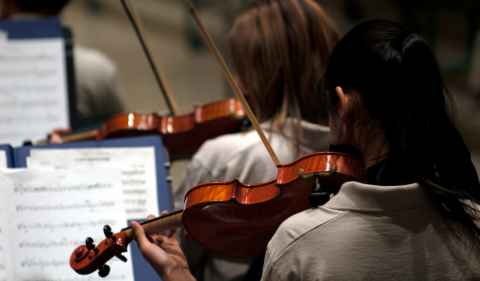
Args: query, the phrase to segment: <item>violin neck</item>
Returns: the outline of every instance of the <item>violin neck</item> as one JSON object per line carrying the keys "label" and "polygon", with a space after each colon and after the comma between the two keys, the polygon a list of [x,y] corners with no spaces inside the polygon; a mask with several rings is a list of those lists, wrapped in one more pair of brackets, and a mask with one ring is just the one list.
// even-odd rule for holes
{"label": "violin neck", "polygon": [[[145,231],[146,235],[150,235],[178,228],[183,226],[181,218],[183,211],[178,211],[165,216],[162,216],[152,220],[143,222],[141,224]],[[121,230],[125,232],[125,233],[131,240],[135,239],[135,235],[133,229],[129,227]]]}
{"label": "violin neck", "polygon": [[98,134],[98,130],[94,130],[86,132],[78,133],[70,135],[63,136],[62,139],[63,143],[74,142],[86,140],[96,139],[96,138]]}
{"label": "violin neck", "polygon": [[[63,143],[73,142],[90,140],[94,140],[98,139],[99,131],[97,130],[91,130],[93,131],[89,131],[80,133],[76,133],[68,135],[62,136],[61,138]],[[43,140],[36,142],[35,145],[45,145],[49,144],[49,140]]]}

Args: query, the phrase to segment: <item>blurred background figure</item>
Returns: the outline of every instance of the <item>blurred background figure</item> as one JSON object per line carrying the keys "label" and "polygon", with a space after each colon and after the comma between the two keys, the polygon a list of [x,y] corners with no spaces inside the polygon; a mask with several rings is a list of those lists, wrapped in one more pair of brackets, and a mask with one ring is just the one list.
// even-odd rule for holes
{"label": "blurred background figure", "polygon": [[[122,99],[123,91],[118,74],[118,70],[115,62],[99,50],[85,47],[75,43],[75,36],[74,39],[74,65],[76,89],[76,98],[77,120],[79,127],[86,126],[90,124],[97,124],[110,115],[124,110]],[[69,0],[54,0],[46,1],[24,0],[0,0],[0,15],[2,19],[7,19],[14,20],[58,16],[62,9],[68,4]]]}

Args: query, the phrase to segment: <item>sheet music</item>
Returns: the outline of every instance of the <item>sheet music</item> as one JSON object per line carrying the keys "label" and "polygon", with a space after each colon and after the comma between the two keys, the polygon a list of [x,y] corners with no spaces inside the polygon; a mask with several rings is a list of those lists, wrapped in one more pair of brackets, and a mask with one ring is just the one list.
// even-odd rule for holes
{"label": "sheet music", "polygon": [[5,150],[0,150],[0,169],[4,169],[7,168],[7,158]]}
{"label": "sheet music", "polygon": [[53,128],[67,128],[69,124],[65,54],[63,38],[7,40],[3,37],[0,41],[0,138],[3,143],[9,143],[13,146],[20,146],[26,140],[33,140],[44,139]]}
{"label": "sheet music", "polygon": [[[54,170],[35,170],[25,169],[0,173],[3,182],[8,190],[8,209],[9,231],[13,265],[14,279],[23,281],[42,280],[106,280],[99,277],[95,272],[86,276],[79,275],[70,268],[69,259],[76,246],[83,245],[86,237],[92,237],[97,244],[106,238],[103,233],[103,226],[108,223],[115,233],[126,226],[126,219],[124,210],[122,190],[119,178],[120,174],[118,168],[90,168],[88,169]],[[133,280],[133,274],[130,254],[124,253],[128,260],[126,264],[115,258],[106,263],[112,268],[107,280]]]}
{"label": "sheet music", "polygon": [[159,215],[156,172],[155,161],[155,147],[135,147],[133,148],[102,148],[62,149],[32,149],[30,152],[30,159],[29,168],[43,168],[66,169],[82,167],[100,167],[119,166],[121,171],[121,179],[123,186],[127,219],[131,220],[138,219],[144,220],[150,214]]}
{"label": "sheet music", "polygon": [[0,197],[0,254],[0,281],[14,280],[13,277],[12,264],[11,260],[12,254],[10,248],[10,239],[8,225],[8,204],[6,184],[7,184],[4,177],[0,177],[0,190],[4,193]]}

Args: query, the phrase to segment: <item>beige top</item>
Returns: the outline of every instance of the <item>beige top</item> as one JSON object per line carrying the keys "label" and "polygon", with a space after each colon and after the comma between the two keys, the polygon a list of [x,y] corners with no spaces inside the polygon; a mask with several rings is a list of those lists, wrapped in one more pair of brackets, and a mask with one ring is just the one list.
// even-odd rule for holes
{"label": "beige top", "polygon": [[313,208],[291,217],[282,224],[268,245],[263,272],[262,280],[480,280],[480,261],[478,249],[472,247],[470,236],[459,223],[449,222],[452,229],[461,237],[463,242],[452,237],[449,227],[433,203],[427,191],[418,184],[399,186],[378,186],[349,182],[342,185],[340,192],[322,207]]}
{"label": "beige top", "polygon": [[[239,178],[242,183],[251,184],[260,183],[277,177],[277,169],[256,132],[249,131],[244,133],[224,135],[205,142],[192,159],[175,194],[175,209],[182,209],[186,192],[192,187],[202,183],[226,181]],[[299,154],[295,154],[295,148],[290,141],[295,133],[295,125],[293,119],[287,119],[282,135],[278,132],[271,134],[265,132],[274,150],[282,164],[289,163],[306,154],[321,151],[328,151],[329,145],[333,141],[328,127],[318,125],[306,122],[301,122],[303,139]],[[246,273],[250,263],[251,259],[239,259],[223,257],[218,255],[211,255],[198,244],[181,240],[183,249],[189,262],[190,268],[193,272],[202,271],[202,260],[208,257],[206,262],[205,273],[203,274],[204,280],[214,281],[219,280],[233,280]],[[264,130],[269,128],[269,123],[260,125]]]}
{"label": "beige top", "polygon": [[93,118],[100,117],[119,112],[124,110],[122,99],[123,93],[123,88],[119,79],[117,66],[112,60],[103,53],[98,50],[79,45],[75,45],[74,50],[74,63],[76,82],[76,104],[78,119],[81,122]]}

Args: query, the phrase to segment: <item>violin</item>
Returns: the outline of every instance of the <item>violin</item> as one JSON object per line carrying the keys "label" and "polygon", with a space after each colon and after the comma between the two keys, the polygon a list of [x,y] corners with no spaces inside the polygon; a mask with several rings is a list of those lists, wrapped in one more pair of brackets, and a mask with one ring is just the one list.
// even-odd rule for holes
{"label": "violin", "polygon": [[157,134],[161,135],[163,145],[167,148],[171,161],[182,159],[191,158],[198,149],[206,140],[225,134],[239,132],[245,115],[242,106],[238,100],[231,98],[196,106],[192,113],[178,116],[160,116],[156,114],[148,113],[133,113],[117,114],[110,117],[105,121],[99,133],[100,138],[115,138],[144,135]]}
{"label": "violin", "polygon": [[[141,223],[148,235],[184,226],[186,231],[184,236],[190,240],[194,240],[213,252],[231,257],[249,257],[265,253],[268,243],[282,222],[291,216],[311,207],[308,196],[314,184],[319,182],[323,192],[335,194],[343,183],[348,181],[357,180],[364,172],[363,161],[358,157],[339,152],[320,152],[304,156],[291,163],[278,166],[278,174],[277,179],[258,184],[249,185],[241,183],[238,179],[226,182],[201,184],[192,188],[185,196],[185,210]],[[70,265],[78,274],[88,274],[97,270],[105,272],[105,263],[114,256],[118,256],[127,250],[127,246],[135,237],[132,229],[128,227],[115,234],[111,232],[109,227],[105,226],[104,231],[107,238],[96,247],[92,243],[87,237],[87,244],[76,248],[70,258]]]}
{"label": "violin", "polygon": [[212,102],[194,106],[194,111],[188,114],[178,115],[166,115],[162,116],[152,112],[148,113],[135,112],[121,113],[113,115],[106,119],[100,129],[89,132],[73,135],[69,135],[62,138],[62,142],[70,142],[82,140],[100,140],[104,139],[152,135],[161,135],[163,145],[167,148],[171,161],[191,158],[201,145],[207,140],[225,134],[240,132],[245,117],[245,113],[240,102],[236,99],[232,98],[227,98]]}

